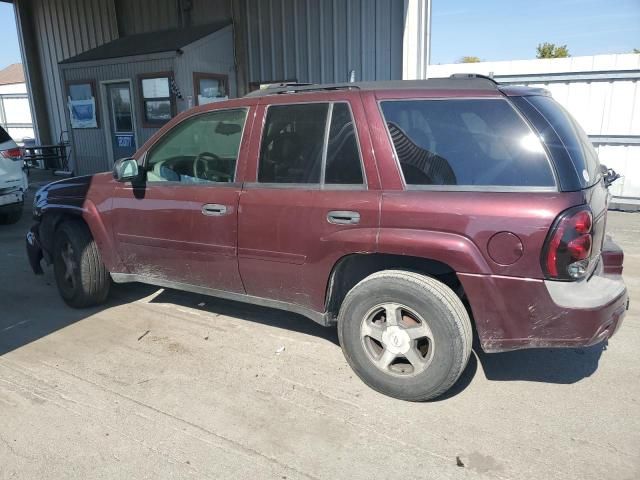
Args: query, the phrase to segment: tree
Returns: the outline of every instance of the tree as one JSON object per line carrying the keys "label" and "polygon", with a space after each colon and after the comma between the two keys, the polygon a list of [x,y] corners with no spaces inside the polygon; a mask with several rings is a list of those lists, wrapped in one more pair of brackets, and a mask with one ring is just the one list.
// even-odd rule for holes
{"label": "tree", "polygon": [[633,51],[634,54],[640,54],[640,49],[634,48]]}
{"label": "tree", "polygon": [[459,63],[477,63],[481,62],[481,59],[479,57],[475,56],[464,56],[460,58]]}
{"label": "tree", "polygon": [[547,42],[541,43],[543,44],[538,44],[536,57],[539,59],[558,58],[565,58],[570,56],[568,49],[566,45],[556,46],[555,44]]}

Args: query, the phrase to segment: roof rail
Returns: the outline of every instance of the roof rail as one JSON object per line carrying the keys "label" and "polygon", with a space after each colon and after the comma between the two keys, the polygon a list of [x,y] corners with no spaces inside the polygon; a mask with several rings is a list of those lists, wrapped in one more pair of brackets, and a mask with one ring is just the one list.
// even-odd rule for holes
{"label": "roof rail", "polygon": [[483,75],[484,74],[470,73],[453,73],[455,74],[451,74],[449,78],[454,78],[471,79],[476,78],[485,79],[491,81],[496,85],[500,84],[491,76]]}
{"label": "roof rail", "polygon": [[273,84],[246,94],[245,97],[260,97],[272,95],[289,94],[303,92],[325,91],[340,90],[360,89],[359,85],[351,84],[335,84],[323,85],[307,83],[282,83],[278,84]]}

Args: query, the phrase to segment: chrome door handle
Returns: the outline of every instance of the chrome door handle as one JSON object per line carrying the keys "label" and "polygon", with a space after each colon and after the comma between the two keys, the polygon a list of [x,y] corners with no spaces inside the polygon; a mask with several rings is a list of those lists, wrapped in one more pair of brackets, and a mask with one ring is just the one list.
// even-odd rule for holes
{"label": "chrome door handle", "polygon": [[208,216],[221,216],[227,214],[227,208],[225,205],[217,204],[204,204],[201,211],[203,215]]}
{"label": "chrome door handle", "polygon": [[330,211],[327,215],[327,221],[332,224],[346,225],[353,224],[358,224],[360,221],[360,213],[353,211]]}

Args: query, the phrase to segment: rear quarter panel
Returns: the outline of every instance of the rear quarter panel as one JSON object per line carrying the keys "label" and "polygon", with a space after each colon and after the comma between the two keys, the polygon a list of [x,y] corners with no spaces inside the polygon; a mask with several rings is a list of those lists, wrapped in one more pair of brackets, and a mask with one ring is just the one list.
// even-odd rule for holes
{"label": "rear quarter panel", "polygon": [[[506,192],[502,193],[481,192],[403,191],[383,193],[379,249],[384,252],[431,258],[447,264],[460,273],[489,274],[520,277],[541,278],[540,252],[550,227],[558,213],[583,201],[580,194]],[[509,265],[505,265],[493,260],[488,250],[489,241],[497,232],[511,232],[519,238],[522,244],[521,258]]]}

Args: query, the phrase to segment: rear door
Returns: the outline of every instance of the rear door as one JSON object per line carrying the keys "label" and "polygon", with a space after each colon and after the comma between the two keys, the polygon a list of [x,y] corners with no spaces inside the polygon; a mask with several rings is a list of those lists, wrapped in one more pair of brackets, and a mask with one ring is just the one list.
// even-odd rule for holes
{"label": "rear door", "polygon": [[189,117],[169,130],[148,151],[144,162],[146,181],[143,185],[122,184],[116,188],[114,203],[114,233],[122,258],[130,273],[163,280],[240,293],[244,292],[237,265],[237,228],[238,202],[241,186],[236,176],[237,166],[244,153],[243,132],[250,108],[232,108],[214,110]]}
{"label": "rear door", "polygon": [[258,110],[256,125],[263,125],[262,130],[255,128],[245,185],[240,199],[239,230],[239,263],[241,275],[248,294],[296,304],[323,312],[327,283],[331,270],[339,258],[350,253],[375,250],[376,238],[379,221],[379,194],[375,169],[365,173],[361,151],[371,152],[367,128],[355,127],[354,112],[363,115],[359,96],[354,94],[328,96],[322,96],[323,101],[293,103],[290,99],[267,97]]}

